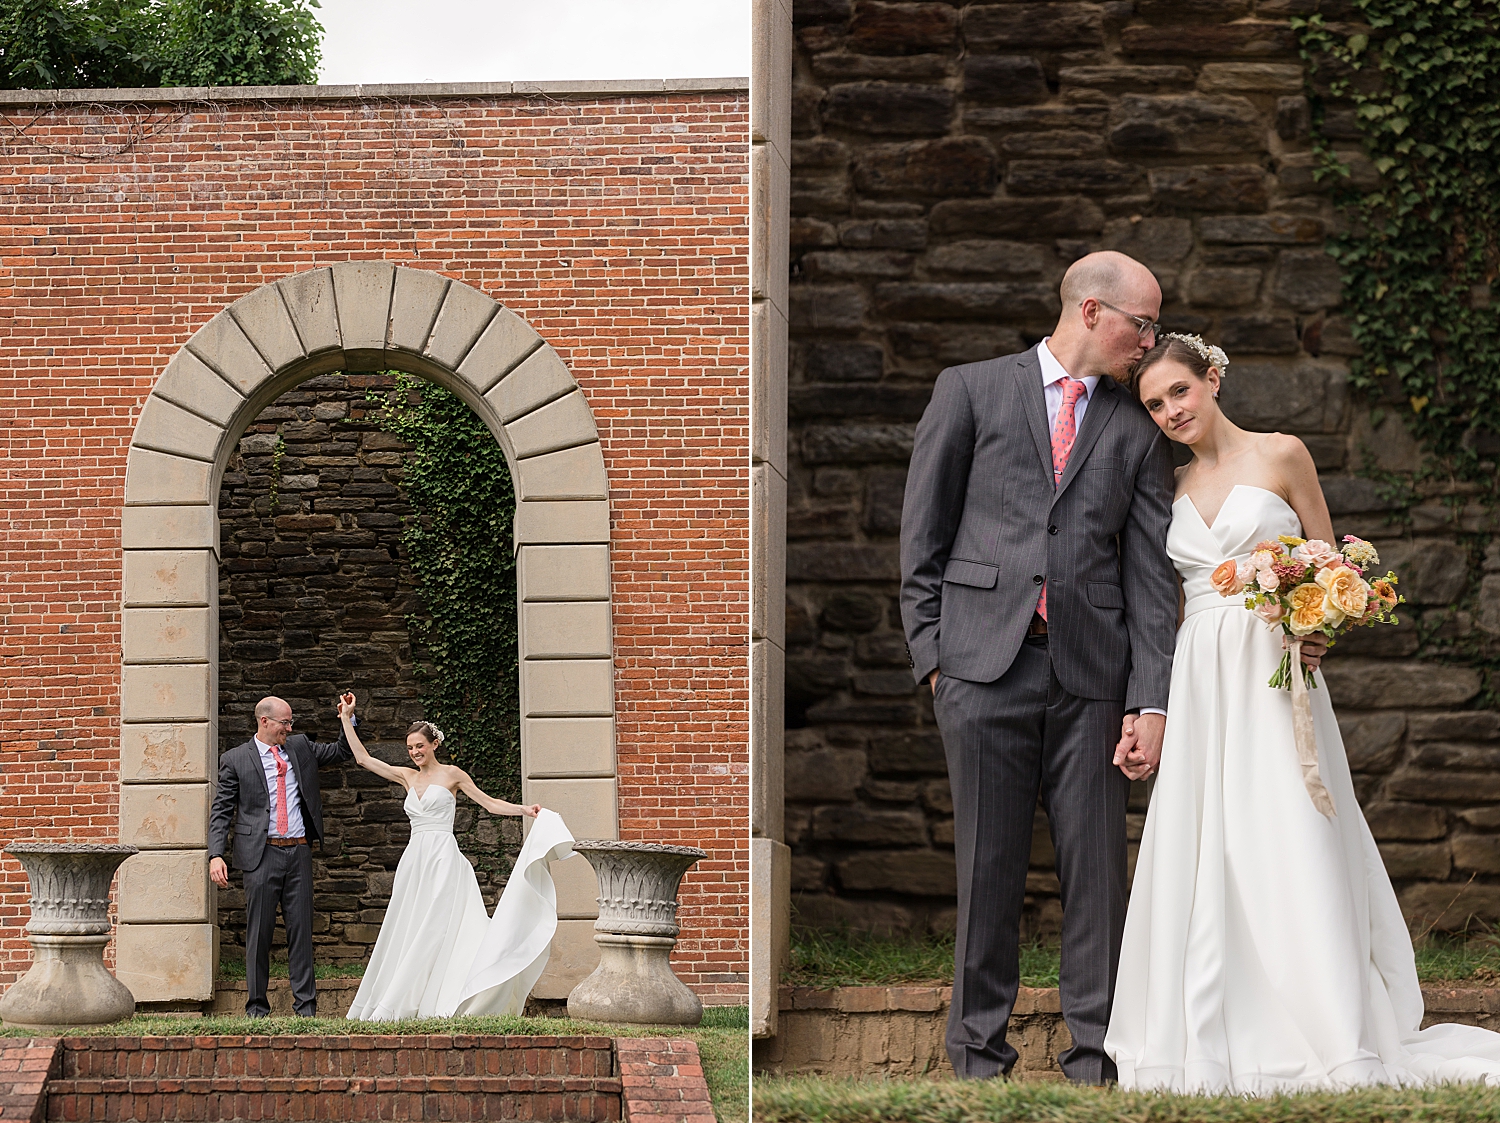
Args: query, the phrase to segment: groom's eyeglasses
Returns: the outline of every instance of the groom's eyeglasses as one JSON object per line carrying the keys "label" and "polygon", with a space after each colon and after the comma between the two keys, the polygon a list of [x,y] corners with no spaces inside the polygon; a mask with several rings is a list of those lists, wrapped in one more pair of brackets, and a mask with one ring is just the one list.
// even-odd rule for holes
{"label": "groom's eyeglasses", "polygon": [[1139,337],[1143,339],[1148,333],[1153,336],[1153,340],[1161,335],[1163,330],[1162,325],[1145,317],[1137,316],[1101,300],[1095,298],[1098,304],[1122,315],[1136,324]]}
{"label": "groom's eyeglasses", "polygon": [[284,725],[289,730],[294,726],[294,719],[281,719],[269,718],[266,720]]}

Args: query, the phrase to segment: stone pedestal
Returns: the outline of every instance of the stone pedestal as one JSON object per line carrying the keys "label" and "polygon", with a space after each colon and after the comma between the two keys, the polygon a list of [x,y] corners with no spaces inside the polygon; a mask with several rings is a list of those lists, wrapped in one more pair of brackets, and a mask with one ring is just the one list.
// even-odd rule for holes
{"label": "stone pedestal", "polygon": [[34,962],[27,974],[11,986],[0,1000],[0,1024],[50,1033],[71,1026],[112,1023],[133,1016],[135,1004],[131,992],[104,967],[102,954],[112,935],[108,912],[110,883],[119,864],[138,851],[133,846],[71,843],[14,843],[6,848],[26,869],[31,889],[31,919],[25,930],[34,951]]}
{"label": "stone pedestal", "polygon": [[623,1024],[695,1025],[702,1021],[702,1002],[674,974],[668,961],[678,933],[676,892],[684,872],[707,853],[701,849],[632,841],[578,840],[572,847],[593,865],[599,884],[599,915],[595,925],[595,939],[601,954],[599,966],[568,995],[568,1015],[574,1019]]}

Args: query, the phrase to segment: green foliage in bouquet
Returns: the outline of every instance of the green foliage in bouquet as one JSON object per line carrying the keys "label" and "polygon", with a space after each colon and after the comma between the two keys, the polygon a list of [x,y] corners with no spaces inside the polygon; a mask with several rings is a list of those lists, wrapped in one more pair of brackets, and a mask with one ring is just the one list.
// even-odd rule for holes
{"label": "green foliage in bouquet", "polygon": [[314,13],[319,0],[0,0],[0,87],[25,89],[308,84],[316,82],[320,59],[322,29]]}
{"label": "green foliage in bouquet", "polygon": [[[1361,356],[1351,362],[1352,383],[1400,404],[1400,413],[1446,474],[1494,486],[1494,455],[1500,448],[1500,300],[1491,300],[1491,287],[1500,269],[1500,5],[1484,0],[1351,0],[1369,32],[1332,28],[1317,14],[1291,20],[1309,69],[1318,177],[1329,186],[1345,222],[1327,248],[1342,267],[1344,302]],[[1330,100],[1351,107],[1380,180],[1373,189],[1361,190],[1323,132]]]}
{"label": "green foliage in bouquet", "polygon": [[453,761],[470,772],[489,793],[510,801],[520,801],[520,767],[516,579],[513,543],[514,489],[504,454],[486,426],[455,394],[412,376],[400,373],[382,411],[371,420],[413,447],[403,470],[402,487],[415,512],[403,522],[402,543],[428,613],[406,616],[413,644],[425,645],[426,667],[419,667],[418,678],[426,715],[446,732]]}

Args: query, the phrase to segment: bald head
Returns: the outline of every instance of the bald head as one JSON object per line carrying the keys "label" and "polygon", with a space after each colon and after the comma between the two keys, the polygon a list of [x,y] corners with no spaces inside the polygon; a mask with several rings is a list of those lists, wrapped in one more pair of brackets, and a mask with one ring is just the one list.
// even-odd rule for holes
{"label": "bald head", "polygon": [[1106,375],[1122,381],[1154,339],[1149,331],[1142,335],[1141,325],[1160,316],[1162,290],[1150,270],[1127,255],[1113,251],[1101,251],[1085,255],[1069,267],[1060,286],[1061,313],[1047,346],[1072,376]]}
{"label": "bald head", "polygon": [[270,718],[276,718],[290,716],[290,705],[281,699],[273,696],[267,696],[259,701],[254,710],[254,716],[258,719],[263,717]]}
{"label": "bald head", "polygon": [[255,707],[254,713],[257,723],[256,735],[263,744],[272,745],[283,745],[291,730],[293,717],[291,708],[285,700],[271,695],[260,700]]}
{"label": "bald head", "polygon": [[1089,297],[1115,304],[1132,301],[1154,292],[1159,303],[1160,291],[1154,276],[1145,266],[1124,254],[1113,251],[1099,251],[1080,258],[1065,273],[1060,290],[1064,318],[1071,310],[1076,313],[1079,305]]}

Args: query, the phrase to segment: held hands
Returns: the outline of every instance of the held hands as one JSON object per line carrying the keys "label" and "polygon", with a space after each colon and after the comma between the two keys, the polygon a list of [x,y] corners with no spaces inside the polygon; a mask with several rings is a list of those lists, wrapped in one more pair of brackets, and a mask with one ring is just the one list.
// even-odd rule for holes
{"label": "held hands", "polygon": [[210,860],[209,867],[209,875],[214,884],[220,888],[227,889],[229,885],[228,868],[224,860],[219,857],[215,857]]}
{"label": "held hands", "polygon": [[1122,722],[1122,734],[1112,761],[1132,781],[1143,779],[1155,772],[1159,766],[1165,727],[1165,716],[1158,714],[1126,714]]}
{"label": "held hands", "polygon": [[356,700],[353,692],[346,692],[340,696],[337,705],[338,716],[342,719],[353,716],[356,706]]}

